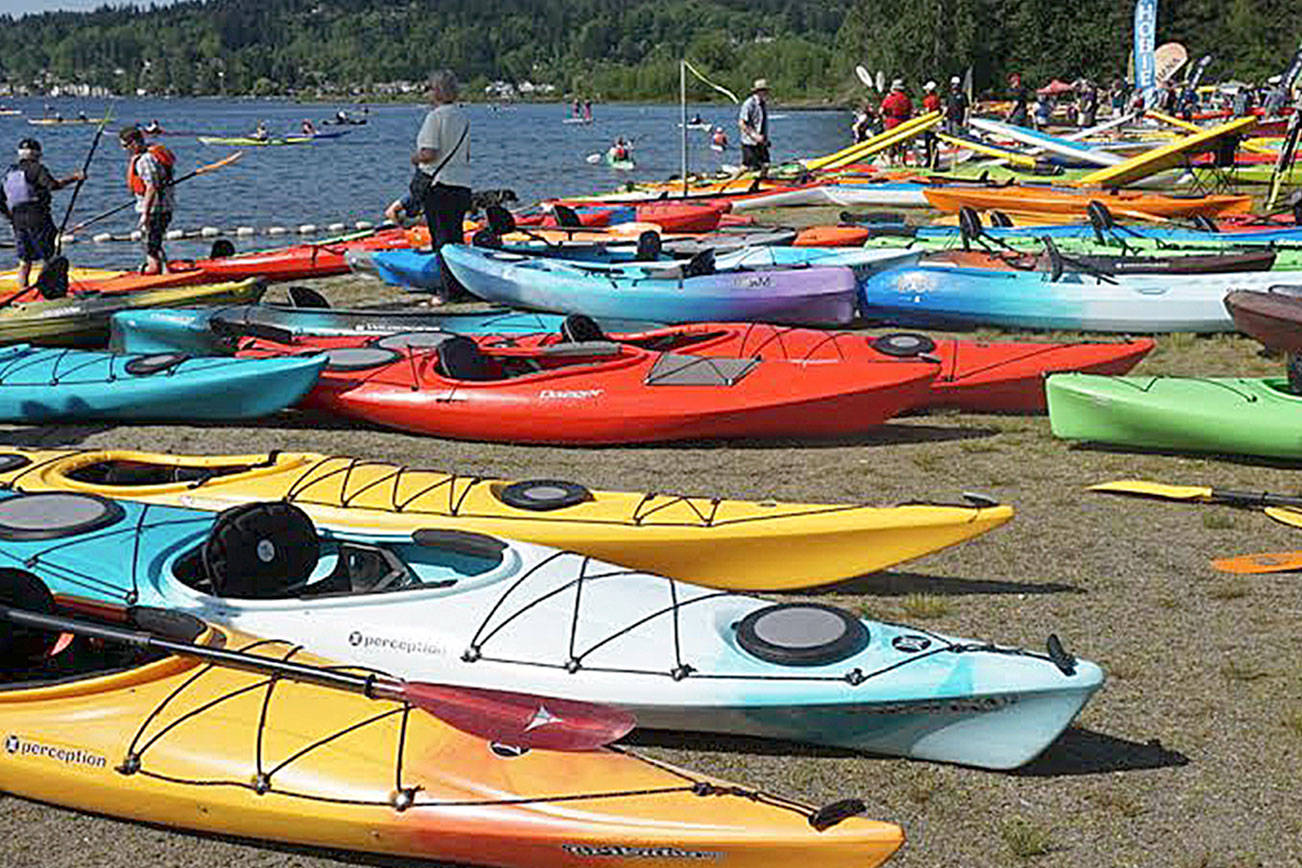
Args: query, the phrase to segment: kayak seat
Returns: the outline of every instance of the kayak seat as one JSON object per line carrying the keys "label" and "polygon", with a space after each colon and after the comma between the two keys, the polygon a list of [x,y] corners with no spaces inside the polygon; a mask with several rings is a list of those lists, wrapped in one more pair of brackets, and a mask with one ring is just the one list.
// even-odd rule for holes
{"label": "kayak seat", "polygon": [[557,204],[553,206],[553,211],[558,227],[565,228],[582,228],[583,224],[579,216],[573,209],[565,205]]}
{"label": "kayak seat", "polygon": [[695,254],[682,268],[682,274],[684,278],[688,278],[711,275],[716,272],[715,253],[713,248],[707,248]]}
{"label": "kayak seat", "polygon": [[171,370],[190,358],[187,354],[179,353],[161,353],[136,357],[131,359],[125,364],[124,369],[127,373],[136,376],[149,376]]}
{"label": "kayak seat", "polygon": [[513,216],[510,211],[500,205],[491,205],[485,209],[485,217],[492,232],[500,237],[516,231],[516,224]]}
{"label": "kayak seat", "polygon": [[660,235],[654,231],[648,230],[639,234],[635,256],[635,261],[657,261],[663,256],[663,247]]}
{"label": "kayak seat", "polygon": [[302,510],[290,503],[278,501],[246,503],[226,509],[218,515],[200,551],[202,572],[215,596],[242,599],[273,599],[291,596],[305,587],[319,559],[319,541],[312,521]]}
{"label": "kayak seat", "polygon": [[473,339],[458,334],[442,342],[436,348],[438,371],[448,379],[481,382],[496,379],[492,372],[489,359],[480,349]]}
{"label": "kayak seat", "polygon": [[571,343],[608,340],[598,323],[592,317],[582,314],[572,314],[567,316],[561,324],[560,331],[561,337],[564,342]]}

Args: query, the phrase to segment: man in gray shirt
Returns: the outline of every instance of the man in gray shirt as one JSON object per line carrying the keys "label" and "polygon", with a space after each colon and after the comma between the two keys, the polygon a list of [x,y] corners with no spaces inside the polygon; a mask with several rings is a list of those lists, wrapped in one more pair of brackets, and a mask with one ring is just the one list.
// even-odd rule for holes
{"label": "man in gray shirt", "polygon": [[742,163],[745,168],[762,171],[770,162],[770,142],[768,132],[767,98],[769,91],[767,79],[761,78],[755,80],[750,94],[741,106],[739,116],[739,125],[741,136]]}

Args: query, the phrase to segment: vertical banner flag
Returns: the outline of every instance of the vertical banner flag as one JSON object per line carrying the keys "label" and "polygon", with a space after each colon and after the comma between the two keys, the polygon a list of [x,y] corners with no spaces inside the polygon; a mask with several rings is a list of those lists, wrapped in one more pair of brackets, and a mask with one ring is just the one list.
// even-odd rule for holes
{"label": "vertical banner flag", "polygon": [[1157,0],[1137,0],[1134,15],[1134,52],[1135,89],[1139,92],[1146,93],[1153,91],[1156,82],[1155,39],[1157,11]]}
{"label": "vertical banner flag", "polygon": [[1298,78],[1300,73],[1302,73],[1302,45],[1300,45],[1291,62],[1284,72],[1281,77],[1281,84],[1285,89],[1289,89]]}
{"label": "vertical banner flag", "polygon": [[1189,80],[1188,85],[1190,88],[1197,89],[1203,77],[1208,66],[1214,58],[1211,54],[1205,54],[1197,63]]}

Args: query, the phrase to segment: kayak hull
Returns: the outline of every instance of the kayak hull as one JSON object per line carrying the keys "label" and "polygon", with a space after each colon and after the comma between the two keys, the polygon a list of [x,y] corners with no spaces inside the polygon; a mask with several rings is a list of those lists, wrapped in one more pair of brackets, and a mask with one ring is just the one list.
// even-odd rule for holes
{"label": "kayak hull", "polygon": [[8,450],[10,469],[0,471],[0,484],[22,491],[72,491],[215,511],[251,501],[287,500],[306,511],[319,526],[407,535],[430,526],[509,537],[573,551],[682,580],[733,590],[790,590],[824,585],[864,575],[982,535],[1013,518],[1009,506],[814,504],[745,501],[668,493],[587,491],[587,498],[569,505],[542,511],[509,504],[501,498],[512,482],[493,478],[461,476],[346,457],[284,452],[271,455],[190,456],[128,451],[36,451]]}
{"label": "kayak hull", "polygon": [[1224,302],[1238,331],[1260,342],[1270,349],[1288,353],[1302,353],[1302,299],[1288,292],[1234,291],[1226,296]]}
{"label": "kayak hull", "polygon": [[1138,449],[1205,452],[1294,460],[1302,459],[1302,397],[1288,393],[1285,381],[1276,379],[1220,378],[1098,377],[1068,374],[1050,377],[1047,387],[1051,424],[1055,437]]}

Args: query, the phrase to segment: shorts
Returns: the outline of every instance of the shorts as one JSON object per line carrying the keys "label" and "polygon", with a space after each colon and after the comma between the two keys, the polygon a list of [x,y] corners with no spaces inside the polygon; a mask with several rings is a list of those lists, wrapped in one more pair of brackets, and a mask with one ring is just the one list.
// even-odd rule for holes
{"label": "shorts", "polygon": [[54,257],[57,230],[52,221],[46,221],[35,226],[14,226],[13,232],[18,260],[25,262],[45,261]]}
{"label": "shorts", "polygon": [[749,169],[758,169],[769,164],[770,160],[769,145],[757,145],[741,144],[743,166]]}
{"label": "shorts", "polygon": [[173,215],[171,211],[155,211],[147,217],[145,230],[142,234],[142,246],[146,256],[161,259],[166,259],[163,249],[164,236],[172,220]]}

